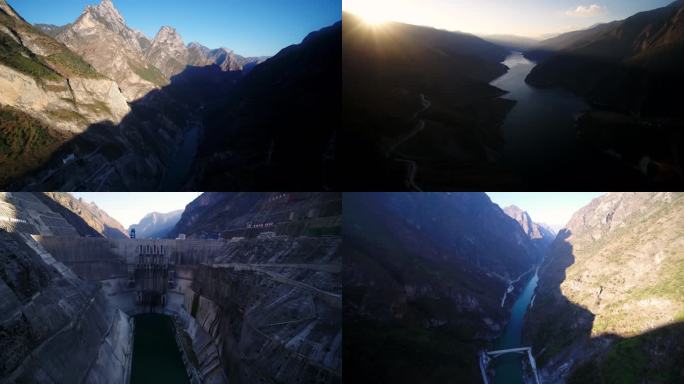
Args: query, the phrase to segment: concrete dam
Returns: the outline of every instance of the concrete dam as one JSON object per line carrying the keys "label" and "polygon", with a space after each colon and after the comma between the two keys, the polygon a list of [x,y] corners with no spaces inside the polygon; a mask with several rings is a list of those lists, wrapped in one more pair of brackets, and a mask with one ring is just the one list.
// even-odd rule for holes
{"label": "concrete dam", "polygon": [[[227,223],[224,230],[231,235],[212,239],[119,239],[84,237],[59,213],[44,204],[36,193],[1,193],[0,202],[0,383],[131,383],[137,318],[153,314],[167,317],[187,381],[191,383],[339,383],[341,372],[341,261],[338,251],[340,244],[341,202],[339,194],[310,194],[284,200],[275,194],[255,203],[256,208]],[[253,225],[265,221],[271,225]]]}

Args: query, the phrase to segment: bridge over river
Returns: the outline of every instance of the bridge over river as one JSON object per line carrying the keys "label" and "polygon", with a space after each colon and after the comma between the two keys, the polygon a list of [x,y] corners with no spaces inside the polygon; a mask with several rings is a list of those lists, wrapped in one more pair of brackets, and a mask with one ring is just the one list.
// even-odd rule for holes
{"label": "bridge over river", "polygon": [[532,347],[520,347],[518,348],[513,348],[491,351],[481,351],[479,357],[479,364],[484,384],[489,384],[489,380],[487,372],[487,367],[493,359],[506,354],[527,354],[530,366],[533,372],[533,376],[537,384],[541,384],[538,374],[535,360],[532,354]]}

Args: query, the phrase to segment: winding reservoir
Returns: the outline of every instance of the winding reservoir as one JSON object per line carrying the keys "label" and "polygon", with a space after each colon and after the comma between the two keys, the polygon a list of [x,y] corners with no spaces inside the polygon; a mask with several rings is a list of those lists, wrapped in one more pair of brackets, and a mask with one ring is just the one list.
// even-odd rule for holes
{"label": "winding reservoir", "polygon": [[[526,284],[521,294],[517,299],[512,307],[510,320],[506,326],[504,333],[496,346],[496,350],[521,347],[522,331],[525,315],[532,299],[538,282],[538,276],[536,271],[535,273]],[[494,384],[524,384],[523,378],[522,359],[527,355],[515,354],[507,354],[495,359],[494,367],[496,373],[494,379]]]}
{"label": "winding reservoir", "polygon": [[515,172],[527,178],[544,173],[552,173],[559,171],[558,166],[567,164],[580,156],[576,137],[575,116],[591,108],[581,99],[566,91],[559,89],[539,89],[529,86],[524,80],[537,64],[527,59],[519,52],[512,52],[503,63],[509,68],[508,72],[490,83],[492,85],[508,92],[503,98],[517,101],[515,105],[505,118],[502,128],[505,144],[501,162],[512,167]]}
{"label": "winding reservoir", "polygon": [[135,315],[135,333],[131,379],[130,384],[150,384],[154,383],[175,384],[190,384],[175,338],[173,322],[169,316],[154,314]]}

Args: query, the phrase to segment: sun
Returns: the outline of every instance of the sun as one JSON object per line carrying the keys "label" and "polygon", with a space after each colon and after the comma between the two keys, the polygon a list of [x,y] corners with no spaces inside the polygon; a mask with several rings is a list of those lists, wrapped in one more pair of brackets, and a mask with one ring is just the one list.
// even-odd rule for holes
{"label": "sun", "polygon": [[359,15],[366,23],[371,25],[376,26],[380,25],[388,21],[386,17],[378,10],[371,9]]}
{"label": "sun", "polygon": [[346,10],[360,17],[368,24],[374,26],[380,25],[389,21],[386,4],[380,0],[364,0],[362,1],[345,1],[344,5]]}

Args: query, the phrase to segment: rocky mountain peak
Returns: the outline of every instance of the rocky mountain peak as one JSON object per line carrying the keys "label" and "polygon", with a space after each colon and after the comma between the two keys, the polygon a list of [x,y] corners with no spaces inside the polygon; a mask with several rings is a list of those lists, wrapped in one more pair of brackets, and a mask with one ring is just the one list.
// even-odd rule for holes
{"label": "rocky mountain peak", "polygon": [[97,6],[88,6],[84,12],[84,15],[89,15],[107,27],[115,32],[120,33],[127,29],[124,18],[115,7],[111,0],[102,0]]}
{"label": "rocky mountain peak", "polygon": [[533,223],[528,213],[525,211],[514,205],[510,205],[502,210],[510,217],[517,221],[521,226],[526,234],[532,235],[535,230],[535,223]]}
{"label": "rocky mountain peak", "polygon": [[0,10],[4,11],[4,12],[13,17],[21,19],[21,17],[17,15],[13,8],[4,0],[0,0]]}
{"label": "rocky mountain peak", "polygon": [[512,205],[503,209],[504,213],[518,223],[525,233],[532,241],[540,252],[541,255],[543,255],[548,245],[552,242],[555,237],[555,235],[553,231],[545,225],[534,222],[528,213],[515,205]]}
{"label": "rocky mountain peak", "polygon": [[169,48],[180,49],[185,49],[185,45],[180,35],[175,28],[168,26],[162,26],[155,37],[152,43],[152,46],[159,45],[161,44]]}
{"label": "rocky mountain peak", "polygon": [[165,76],[169,78],[174,75],[180,73],[186,67],[188,59],[188,49],[185,45],[179,33],[174,28],[167,26],[162,26],[155,37],[146,53],[147,60],[161,71]]}

